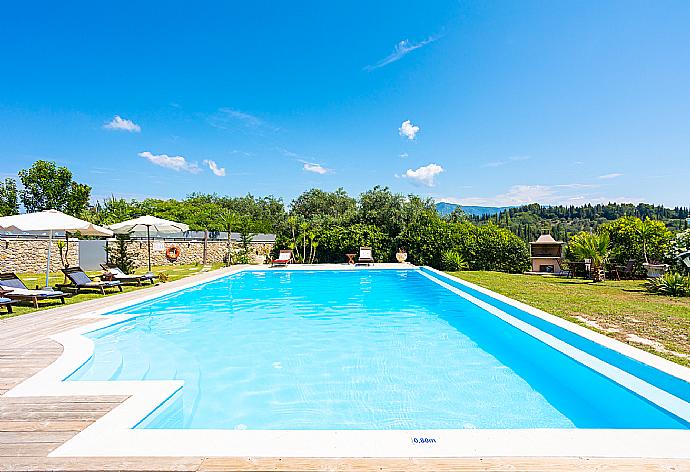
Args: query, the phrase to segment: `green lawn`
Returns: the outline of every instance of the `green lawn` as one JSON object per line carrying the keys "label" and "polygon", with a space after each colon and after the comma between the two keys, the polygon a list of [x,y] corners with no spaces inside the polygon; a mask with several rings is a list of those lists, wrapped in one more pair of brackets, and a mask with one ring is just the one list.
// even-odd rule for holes
{"label": "green lawn", "polygon": [[[205,266],[196,265],[154,266],[151,271],[156,274],[165,273],[168,277],[168,281],[174,281],[194,274],[204,270],[209,270],[218,269],[224,265],[220,263],[216,263]],[[13,313],[8,315],[4,307],[0,307],[0,319],[32,312],[36,310],[31,303],[22,301],[13,305]],[[42,287],[45,283],[45,273],[41,274],[19,273],[18,275],[23,281],[27,287],[32,289],[38,286]],[[102,297],[101,293],[94,291],[91,291],[69,296],[65,299],[66,304],[76,303],[90,299]],[[54,301],[39,301],[39,310],[62,306],[60,300]],[[51,286],[65,281],[62,273],[51,273],[49,280]],[[123,292],[127,292],[144,289],[152,286],[148,283],[141,286],[131,285],[123,285]],[[107,290],[105,296],[111,296],[120,293],[119,290]],[[92,278],[100,275],[103,271],[94,271],[92,272],[87,272]],[[147,272],[147,268],[143,268],[136,271],[137,274],[142,274]]]}
{"label": "green lawn", "polygon": [[451,273],[460,278],[600,332],[612,337],[662,356],[683,365],[690,365],[690,349],[690,298],[675,298],[647,293],[644,288],[644,281],[608,281],[599,283],[578,279],[572,279],[491,272],[467,271]]}

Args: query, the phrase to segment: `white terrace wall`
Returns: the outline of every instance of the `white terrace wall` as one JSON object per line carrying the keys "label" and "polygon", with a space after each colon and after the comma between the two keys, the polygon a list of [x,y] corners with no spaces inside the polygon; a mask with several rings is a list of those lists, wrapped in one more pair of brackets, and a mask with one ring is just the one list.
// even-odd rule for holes
{"label": "white terrace wall", "polygon": [[[47,260],[47,254],[48,240],[32,238],[0,238],[0,272],[40,273],[45,271]],[[153,265],[165,265],[201,263],[203,259],[203,241],[192,240],[172,242],[157,240],[152,242],[151,260]],[[134,260],[136,267],[145,267],[148,263],[147,241],[128,241],[128,249]],[[207,241],[207,263],[224,262],[227,252],[227,241]],[[255,257],[255,262],[263,261],[265,254],[272,249],[273,243],[251,243],[250,251]],[[77,239],[70,239],[67,257],[69,265],[79,265],[79,245]],[[58,240],[53,240],[51,259],[51,271],[59,271],[63,266],[61,261]],[[180,257],[175,261],[166,258],[166,249],[172,246],[177,246],[180,250]],[[240,245],[234,241],[233,246],[235,252],[240,249]],[[116,243],[111,241],[107,244],[112,245]]]}
{"label": "white terrace wall", "polygon": [[[24,238],[0,238],[0,272],[14,272],[45,273],[47,262],[47,257],[48,239]],[[64,239],[59,240],[53,239],[51,251],[51,271],[59,271],[63,266],[60,255],[60,250],[57,244],[65,244]],[[70,239],[67,254],[67,260],[70,265],[74,265],[78,264],[79,257],[78,240],[74,239]]]}

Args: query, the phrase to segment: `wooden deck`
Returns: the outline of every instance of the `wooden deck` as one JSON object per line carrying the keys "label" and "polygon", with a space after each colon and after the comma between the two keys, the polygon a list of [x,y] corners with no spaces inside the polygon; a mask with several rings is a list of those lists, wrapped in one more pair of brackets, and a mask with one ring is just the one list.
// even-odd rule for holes
{"label": "wooden deck", "polygon": [[[241,457],[215,458],[191,457],[167,458],[47,458],[49,453],[126,399],[121,396],[76,397],[35,397],[13,398],[0,396],[0,470],[68,470],[72,471],[139,470],[217,471],[236,470],[333,470],[356,471],[368,470],[389,471],[395,470],[516,471],[622,470],[627,471],[690,471],[690,461],[636,459],[548,458],[484,458],[422,459],[400,458],[378,459],[255,458]],[[47,366],[60,356],[63,348],[47,336],[92,322],[87,319],[70,319],[74,316],[127,300],[135,300],[159,289],[152,287],[147,289],[0,320],[0,395]],[[166,288],[185,284],[194,279],[202,280],[210,276],[206,273],[166,284]]]}

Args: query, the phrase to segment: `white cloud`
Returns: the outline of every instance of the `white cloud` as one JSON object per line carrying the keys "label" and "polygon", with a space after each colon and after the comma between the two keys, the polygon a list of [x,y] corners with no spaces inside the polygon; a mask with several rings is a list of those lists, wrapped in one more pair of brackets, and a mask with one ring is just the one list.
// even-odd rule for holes
{"label": "white cloud", "polygon": [[220,168],[215,161],[211,160],[204,160],[203,163],[208,166],[211,171],[217,176],[221,177],[226,175],[226,171],[225,168]]}
{"label": "white cloud", "polygon": [[406,158],[410,155],[408,153],[404,152],[399,155],[400,158]]}
{"label": "white cloud", "polygon": [[171,156],[164,154],[156,155],[146,151],[138,153],[139,156],[158,166],[178,171],[184,171],[196,174],[202,171],[196,163],[191,163],[181,156]]}
{"label": "white cloud", "polygon": [[319,164],[315,163],[304,162],[303,165],[303,169],[306,171],[319,174],[322,175],[327,173],[331,171],[330,170],[324,167]]}
{"label": "white cloud", "polygon": [[236,128],[238,124],[243,125],[247,128],[271,128],[263,120],[254,115],[230,108],[225,107],[220,109],[208,117],[208,123],[212,126],[224,130],[234,128]]}
{"label": "white cloud", "polygon": [[434,178],[445,170],[438,164],[433,163],[417,168],[416,170],[408,169],[402,178],[407,178],[426,186],[432,187],[435,185]]}
{"label": "white cloud", "polygon": [[598,179],[607,180],[614,179],[623,176],[623,174],[621,173],[609,173],[611,174],[607,174],[598,176]]}
{"label": "white cloud", "polygon": [[109,122],[103,125],[103,129],[117,130],[140,133],[141,127],[130,120],[121,118],[119,115],[115,115],[113,119]]}
{"label": "white cloud", "polygon": [[297,153],[284,148],[276,148],[286,157],[296,158],[300,158],[302,157],[301,155]]}
{"label": "white cloud", "polygon": [[417,134],[420,130],[419,126],[413,125],[410,120],[406,120],[400,125],[399,132],[400,136],[405,136],[410,140],[414,140]]}
{"label": "white cloud", "polygon": [[441,37],[439,36],[432,36],[418,43],[412,42],[406,39],[400,41],[396,44],[393,52],[373,65],[368,65],[363,69],[370,71],[380,68],[397,61],[401,59],[406,55],[411,52],[435,41]]}
{"label": "white cloud", "polygon": [[505,160],[496,161],[488,162],[481,167],[489,167],[493,168],[502,166],[512,162],[517,162],[529,160],[531,156],[512,156]]}
{"label": "white cloud", "polygon": [[533,203],[538,203],[544,205],[581,205],[587,203],[606,203],[610,202],[629,203],[638,203],[646,199],[639,197],[619,196],[615,197],[603,195],[593,190],[601,187],[599,185],[589,184],[573,183],[571,184],[549,185],[516,185],[511,187],[504,193],[493,196],[478,196],[457,198],[451,197],[442,197],[435,200],[469,206],[518,206]]}

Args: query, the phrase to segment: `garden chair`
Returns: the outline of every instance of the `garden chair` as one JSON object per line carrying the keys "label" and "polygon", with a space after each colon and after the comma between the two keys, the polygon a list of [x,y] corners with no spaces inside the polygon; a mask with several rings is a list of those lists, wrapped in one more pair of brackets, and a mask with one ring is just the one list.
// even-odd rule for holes
{"label": "garden chair", "polygon": [[615,265],[613,271],[617,279],[617,280],[626,279],[634,279],[634,272],[636,260],[630,258],[625,265]]}
{"label": "garden chair", "polygon": [[61,270],[72,284],[62,284],[56,285],[60,288],[74,288],[78,294],[81,289],[91,289],[100,291],[102,295],[105,295],[105,288],[118,288],[121,293],[123,291],[121,282],[116,280],[106,281],[94,281],[79,267],[74,267],[62,269]]}
{"label": "garden chair", "polygon": [[368,265],[374,263],[374,260],[372,256],[372,249],[369,247],[360,247],[360,251],[358,259],[357,264],[364,264]]}
{"label": "garden chair", "polygon": [[66,293],[59,291],[35,289],[28,289],[19,277],[15,273],[9,272],[0,274],[0,290],[4,291],[3,297],[19,301],[29,301],[33,303],[34,308],[38,308],[38,302],[44,300],[59,299],[64,305]]}
{"label": "garden chair", "polygon": [[293,259],[293,254],[292,250],[280,250],[278,258],[271,260],[271,267],[280,266],[284,267],[288,265]]}
{"label": "garden chair", "polygon": [[575,268],[571,267],[570,263],[566,261],[560,260],[559,262],[560,270],[558,274],[556,275],[569,278],[573,278],[574,276],[574,269]]}
{"label": "garden chair", "polygon": [[112,264],[105,264],[100,264],[104,271],[103,278],[107,280],[114,280],[119,281],[124,284],[127,283],[135,283],[142,286],[142,282],[149,281],[153,286],[156,276],[152,274],[136,275],[125,274],[120,268]]}
{"label": "garden chair", "polygon": [[680,260],[682,264],[686,266],[687,269],[690,269],[690,251],[686,251],[678,255],[678,259]]}

